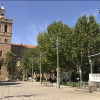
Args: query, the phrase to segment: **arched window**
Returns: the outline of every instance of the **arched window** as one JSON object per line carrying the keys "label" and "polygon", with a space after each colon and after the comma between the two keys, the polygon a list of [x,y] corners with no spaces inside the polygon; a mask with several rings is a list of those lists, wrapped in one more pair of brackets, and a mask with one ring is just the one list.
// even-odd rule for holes
{"label": "arched window", "polygon": [[5,39],[5,43],[9,42],[7,41],[9,40]]}
{"label": "arched window", "polygon": [[7,32],[7,25],[5,25],[5,32]]}

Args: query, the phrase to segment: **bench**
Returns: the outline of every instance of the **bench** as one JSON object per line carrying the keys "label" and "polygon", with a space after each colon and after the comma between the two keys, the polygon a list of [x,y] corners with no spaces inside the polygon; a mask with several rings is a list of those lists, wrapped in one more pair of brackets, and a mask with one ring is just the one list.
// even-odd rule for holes
{"label": "bench", "polygon": [[50,84],[46,84],[48,85],[46,86],[53,87],[53,83],[48,83]]}
{"label": "bench", "polygon": [[49,84],[49,82],[42,82],[43,87],[44,86],[48,86],[46,85]]}
{"label": "bench", "polygon": [[42,82],[42,85],[45,86],[53,86],[53,83],[47,82]]}

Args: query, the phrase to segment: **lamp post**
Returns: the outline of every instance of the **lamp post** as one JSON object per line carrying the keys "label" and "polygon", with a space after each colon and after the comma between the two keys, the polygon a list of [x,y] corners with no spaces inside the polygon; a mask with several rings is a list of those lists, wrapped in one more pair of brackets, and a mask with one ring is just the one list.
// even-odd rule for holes
{"label": "lamp post", "polygon": [[89,56],[89,61],[91,73],[92,75],[92,61]]}
{"label": "lamp post", "polygon": [[33,58],[31,56],[32,66],[32,83],[33,81]]}
{"label": "lamp post", "polygon": [[82,83],[82,55],[83,55],[81,50],[81,64],[79,68],[80,76],[80,83]]}
{"label": "lamp post", "polygon": [[32,83],[33,81],[33,57],[32,59]]}
{"label": "lamp post", "polygon": [[25,75],[23,75],[23,82],[25,79]]}
{"label": "lamp post", "polygon": [[56,88],[60,88],[60,74],[59,61],[59,44],[58,33],[57,34],[56,46],[57,50],[57,70],[56,68],[57,72],[57,83]]}
{"label": "lamp post", "polygon": [[[91,55],[90,54],[90,50],[88,48],[88,54],[90,67],[91,75],[92,73],[92,60],[90,59]],[[89,42],[89,48],[90,46],[90,40]]]}
{"label": "lamp post", "polygon": [[41,58],[42,56],[40,52],[40,84],[42,84],[41,77]]}

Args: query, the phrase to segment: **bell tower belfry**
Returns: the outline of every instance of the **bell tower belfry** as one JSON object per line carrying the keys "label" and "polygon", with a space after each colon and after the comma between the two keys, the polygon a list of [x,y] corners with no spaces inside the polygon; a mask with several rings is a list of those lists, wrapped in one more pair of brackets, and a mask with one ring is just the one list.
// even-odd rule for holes
{"label": "bell tower belfry", "polygon": [[3,5],[3,3],[0,9],[0,57],[4,57],[6,53],[11,51],[11,44],[12,30],[12,23],[13,25],[12,19],[6,19],[5,16],[5,9]]}
{"label": "bell tower belfry", "polygon": [[5,9],[3,5],[3,3],[0,9],[0,18],[5,18]]}

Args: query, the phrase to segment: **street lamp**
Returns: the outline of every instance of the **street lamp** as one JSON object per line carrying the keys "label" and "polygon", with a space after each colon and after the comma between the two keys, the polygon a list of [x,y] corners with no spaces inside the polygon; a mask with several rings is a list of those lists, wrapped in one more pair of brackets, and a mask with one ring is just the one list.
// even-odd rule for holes
{"label": "street lamp", "polygon": [[33,58],[32,57],[30,58],[32,62],[32,83],[33,81]]}
{"label": "street lamp", "polygon": [[60,88],[60,74],[59,61],[59,44],[58,33],[57,34],[56,46],[57,50],[57,70],[56,68],[57,72],[57,86],[55,87]]}
{"label": "street lamp", "polygon": [[83,57],[82,52],[81,50],[81,64],[79,68],[80,76],[80,83],[82,83],[82,55]]}
{"label": "street lamp", "polygon": [[92,75],[92,61],[89,56],[89,61],[91,72]]}
{"label": "street lamp", "polygon": [[[60,88],[60,74],[59,61],[59,41],[58,34],[57,32],[56,43],[56,48],[57,52],[56,50],[57,54],[57,69],[56,67],[57,75],[57,79],[56,88]],[[54,41],[53,40],[53,42],[54,42]]]}
{"label": "street lamp", "polygon": [[[92,60],[90,59],[91,55],[90,57],[90,52],[88,48],[88,54],[90,67],[91,75],[92,73]],[[90,46],[90,40],[89,42],[89,48]]]}
{"label": "street lamp", "polygon": [[41,77],[42,76],[41,73],[41,58],[42,56],[40,52],[40,84],[42,84]]}

